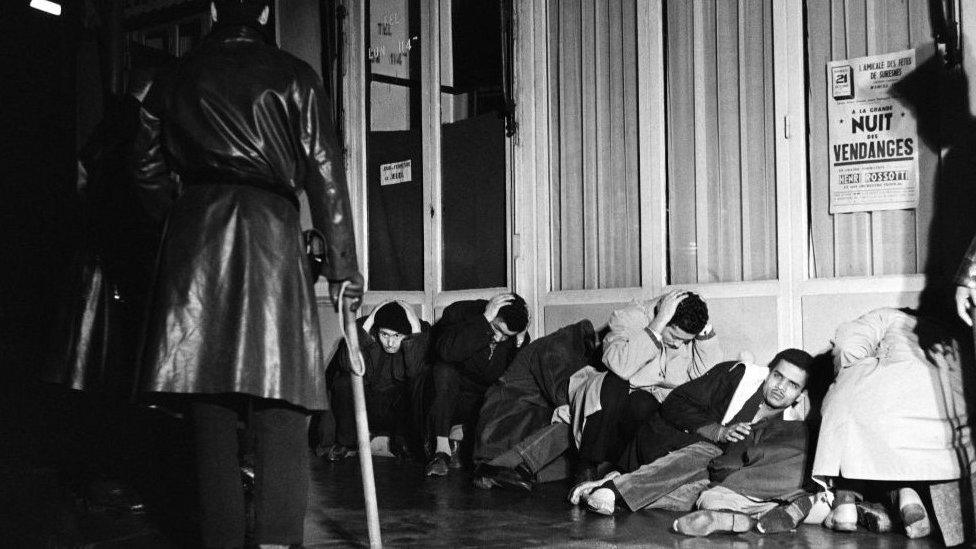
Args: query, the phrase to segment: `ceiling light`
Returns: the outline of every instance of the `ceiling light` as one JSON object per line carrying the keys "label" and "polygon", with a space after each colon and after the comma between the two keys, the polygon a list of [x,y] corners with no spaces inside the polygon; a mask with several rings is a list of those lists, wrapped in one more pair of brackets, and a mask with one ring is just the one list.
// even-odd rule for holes
{"label": "ceiling light", "polygon": [[60,16],[61,14],[61,5],[55,2],[48,0],[31,0],[30,7],[46,12],[53,15]]}

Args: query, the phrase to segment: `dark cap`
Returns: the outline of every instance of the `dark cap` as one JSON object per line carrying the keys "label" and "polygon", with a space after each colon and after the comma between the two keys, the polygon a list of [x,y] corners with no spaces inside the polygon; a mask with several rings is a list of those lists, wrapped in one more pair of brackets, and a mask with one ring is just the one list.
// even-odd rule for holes
{"label": "dark cap", "polygon": [[395,302],[391,302],[384,305],[377,311],[374,317],[374,326],[377,331],[382,328],[392,330],[405,335],[412,333],[411,325],[402,306]]}

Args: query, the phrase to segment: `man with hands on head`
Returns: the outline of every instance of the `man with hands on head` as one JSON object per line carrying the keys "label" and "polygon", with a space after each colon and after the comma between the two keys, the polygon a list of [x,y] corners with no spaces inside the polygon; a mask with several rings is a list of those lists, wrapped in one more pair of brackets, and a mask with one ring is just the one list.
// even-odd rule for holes
{"label": "man with hands on head", "polygon": [[[365,368],[363,379],[367,413],[371,434],[388,437],[389,451],[395,455],[406,457],[409,449],[408,438],[419,433],[419,426],[411,422],[416,381],[425,374],[430,325],[419,318],[411,306],[401,301],[387,301],[374,308],[370,315],[358,320],[360,346]],[[346,341],[342,340],[330,364],[330,384],[332,392],[332,406],[336,424],[335,441],[327,450],[326,457],[329,461],[338,461],[354,453],[357,441],[350,360]],[[323,418],[320,427],[327,431],[328,422]],[[327,443],[328,433],[322,432],[322,442]]]}
{"label": "man with hands on head", "polygon": [[449,467],[461,467],[450,437],[453,426],[474,423],[488,387],[503,374],[518,352],[527,342],[528,311],[524,299],[516,294],[504,293],[487,300],[459,301],[448,306],[434,327],[431,378],[432,393],[428,414],[428,423],[436,446],[426,469],[426,476],[445,476]]}
{"label": "man with hands on head", "polygon": [[709,322],[707,305],[699,296],[691,292],[675,289],[651,302],[635,302],[611,315],[608,334],[604,339],[603,363],[609,371],[597,372],[591,368],[581,370],[570,384],[570,399],[577,411],[573,415],[579,446],[580,464],[577,481],[592,479],[599,465],[617,460],[639,426],[656,412],[669,393],[680,385],[703,375],[720,359],[721,349]]}

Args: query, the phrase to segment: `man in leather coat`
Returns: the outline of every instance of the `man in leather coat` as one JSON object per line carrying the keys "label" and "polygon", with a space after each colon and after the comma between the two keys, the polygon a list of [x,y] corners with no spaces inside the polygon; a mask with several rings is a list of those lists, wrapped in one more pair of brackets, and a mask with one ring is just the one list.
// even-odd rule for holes
{"label": "man in leather coat", "polygon": [[320,79],[307,64],[266,42],[262,31],[270,13],[266,0],[218,0],[210,6],[216,29],[181,64],[170,82],[155,86],[142,108],[134,155],[136,177],[146,209],[166,220],[141,366],[141,388],[148,392],[189,394],[197,456],[203,545],[224,547],[244,546],[245,506],[238,465],[237,420],[247,410],[256,441],[254,542],[262,546],[301,544],[308,483],[307,412],[328,408],[324,364],[312,275],[303,249],[297,194],[306,191],[314,225],[327,237],[325,275],[335,304],[339,287],[347,282],[345,294],[357,308],[362,295],[362,278],[358,271],[351,213],[342,164]]}

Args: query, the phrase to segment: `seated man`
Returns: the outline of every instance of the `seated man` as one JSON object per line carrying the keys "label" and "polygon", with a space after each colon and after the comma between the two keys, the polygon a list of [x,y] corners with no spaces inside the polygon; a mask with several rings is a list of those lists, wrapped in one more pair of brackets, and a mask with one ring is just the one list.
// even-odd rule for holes
{"label": "seated man", "polygon": [[431,405],[428,414],[428,422],[435,441],[434,453],[425,470],[426,476],[446,476],[450,463],[459,468],[460,462],[451,457],[456,450],[449,439],[453,425],[471,424],[477,419],[486,391],[506,370],[527,340],[528,311],[524,299],[514,294],[500,294],[489,300],[459,301],[448,306],[434,328]]}
{"label": "seated man", "polygon": [[[839,531],[855,531],[858,523],[858,504],[872,484],[886,492],[900,512],[905,534],[910,538],[926,536],[931,528],[929,518],[917,490],[932,484],[956,480],[969,464],[960,464],[960,445],[969,441],[958,354],[950,338],[951,329],[925,317],[919,317],[902,310],[885,308],[875,310],[839,327],[836,333],[833,350],[836,378],[826,395],[822,409],[823,418],[813,470],[814,479],[835,490],[833,508],[824,525]],[[872,520],[869,529],[891,529],[891,520]]]}
{"label": "seated man", "polygon": [[[369,316],[358,320],[360,346],[365,368],[363,379],[368,420],[371,434],[384,433],[388,438],[388,448],[394,455],[404,455],[408,447],[407,438],[418,434],[419,428],[410,421],[415,381],[427,371],[426,359],[430,329],[429,324],[419,319],[411,306],[398,301],[384,303],[376,307]],[[329,366],[332,396],[332,410],[335,420],[335,443],[327,450],[326,457],[329,461],[338,461],[355,452],[357,441],[349,354],[344,339],[340,344]],[[321,418],[320,427],[323,431],[329,428],[328,418]],[[322,431],[323,443],[330,438],[327,433]]]}
{"label": "seated man", "polygon": [[721,350],[714,332],[708,323],[708,309],[703,300],[694,293],[675,290],[653,301],[645,303],[636,302],[613,313],[609,323],[610,331],[603,341],[603,362],[610,372],[598,372],[592,368],[585,369],[573,377],[570,386],[575,431],[579,446],[580,476],[592,478],[593,470],[603,462],[615,462],[640,425],[655,413],[661,403],[675,387],[704,375],[719,358]]}
{"label": "seated man", "polygon": [[[575,504],[583,501],[589,510],[603,514],[613,514],[619,505],[634,511],[645,508],[662,508],[689,511],[699,494],[712,483],[702,502],[722,497],[740,507],[760,506],[763,512],[802,494],[807,436],[803,420],[809,407],[804,391],[813,359],[807,352],[788,348],[777,354],[766,368],[741,362],[720,364],[701,377],[675,389],[661,407],[659,417],[640,428],[621,464],[627,474],[612,473],[602,480],[583,483],[573,489],[569,500]],[[701,535],[702,525],[697,523],[695,533]],[[747,523],[750,529],[754,523],[750,518]],[[742,527],[740,520],[732,526]]]}

